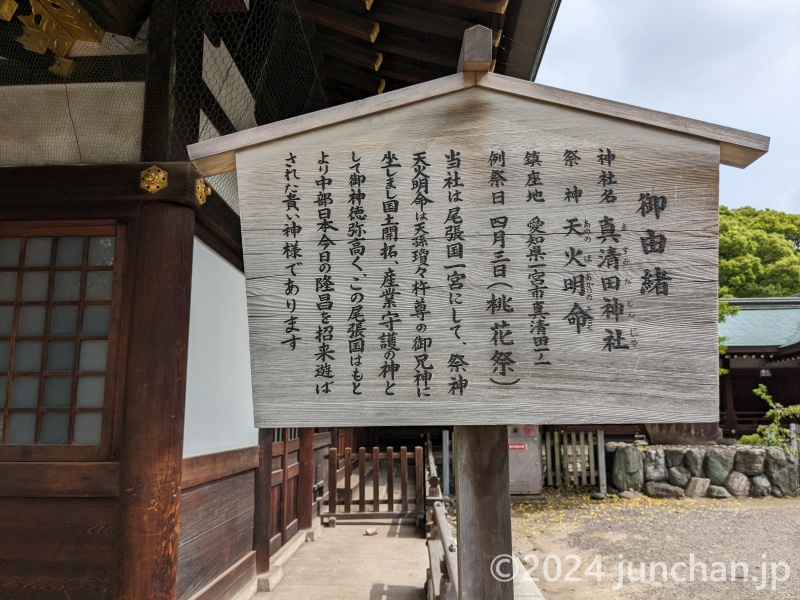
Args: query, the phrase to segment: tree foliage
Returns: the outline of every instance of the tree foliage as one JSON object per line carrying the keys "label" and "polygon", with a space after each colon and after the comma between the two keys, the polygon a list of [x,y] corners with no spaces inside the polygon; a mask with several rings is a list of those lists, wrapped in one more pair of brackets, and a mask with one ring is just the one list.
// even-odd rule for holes
{"label": "tree foliage", "polygon": [[793,436],[791,430],[784,424],[790,421],[796,421],[800,419],[800,404],[792,405],[785,407],[775,402],[764,383],[760,385],[752,392],[766,402],[769,408],[764,417],[771,422],[766,425],[759,425],[755,434],[740,436],[739,444],[778,446],[782,448],[794,456],[798,453],[791,443],[798,439]]}
{"label": "tree foliage", "polygon": [[800,216],[772,210],[759,210],[748,207],[732,209],[720,206],[719,267],[719,295],[724,298],[781,297],[800,293]]}

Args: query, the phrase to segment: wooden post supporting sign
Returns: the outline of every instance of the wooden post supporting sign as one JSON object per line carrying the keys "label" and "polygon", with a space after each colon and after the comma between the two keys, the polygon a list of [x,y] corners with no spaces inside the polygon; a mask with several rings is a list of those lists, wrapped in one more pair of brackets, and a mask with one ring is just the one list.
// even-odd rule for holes
{"label": "wooden post supporting sign", "polygon": [[509,489],[508,430],[506,425],[486,426],[455,426],[454,431],[454,467],[456,478],[456,486],[458,533],[458,566],[459,600],[513,600],[513,573]]}

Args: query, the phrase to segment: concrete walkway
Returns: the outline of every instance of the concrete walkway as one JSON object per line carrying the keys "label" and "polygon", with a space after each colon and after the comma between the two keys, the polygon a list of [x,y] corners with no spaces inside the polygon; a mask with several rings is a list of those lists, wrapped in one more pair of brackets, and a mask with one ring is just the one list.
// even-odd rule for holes
{"label": "concrete walkway", "polygon": [[[282,565],[283,578],[274,591],[256,593],[253,600],[425,600],[424,587],[428,562],[427,550],[423,535],[413,524],[402,524],[388,520],[371,520],[367,521],[339,521],[334,528],[324,527],[318,540],[303,543],[294,555]],[[377,535],[365,536],[365,529],[375,527],[378,531]]]}

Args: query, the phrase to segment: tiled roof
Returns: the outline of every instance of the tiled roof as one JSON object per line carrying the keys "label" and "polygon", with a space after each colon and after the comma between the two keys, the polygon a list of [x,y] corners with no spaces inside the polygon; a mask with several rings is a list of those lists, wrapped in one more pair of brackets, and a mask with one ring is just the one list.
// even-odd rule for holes
{"label": "tiled roof", "polygon": [[719,324],[719,335],[727,338],[725,343],[730,350],[739,347],[760,347],[778,350],[800,343],[800,294],[784,298],[722,299],[720,301],[741,308],[736,315],[726,317],[725,322]]}

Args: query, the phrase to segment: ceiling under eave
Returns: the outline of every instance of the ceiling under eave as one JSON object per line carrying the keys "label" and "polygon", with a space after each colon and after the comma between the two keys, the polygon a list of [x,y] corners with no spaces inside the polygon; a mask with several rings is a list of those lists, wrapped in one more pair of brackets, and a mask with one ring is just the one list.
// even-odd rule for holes
{"label": "ceiling under eave", "polygon": [[475,25],[484,25],[493,31],[493,72],[534,80],[560,0],[535,2],[520,0],[300,0],[295,3],[300,17],[312,26],[309,42],[330,106],[405,87],[454,73],[456,69],[464,30]]}

